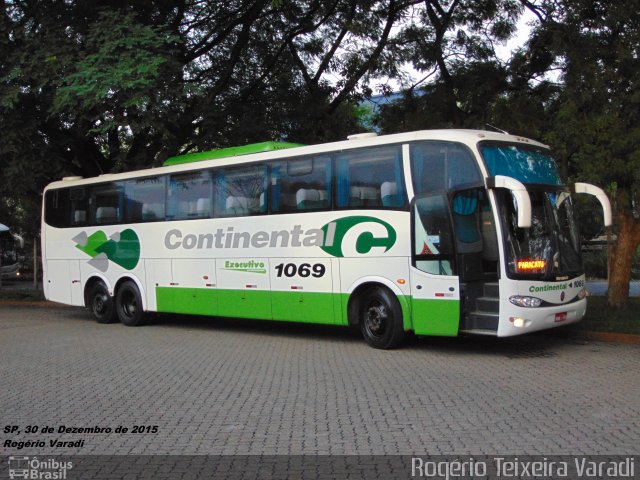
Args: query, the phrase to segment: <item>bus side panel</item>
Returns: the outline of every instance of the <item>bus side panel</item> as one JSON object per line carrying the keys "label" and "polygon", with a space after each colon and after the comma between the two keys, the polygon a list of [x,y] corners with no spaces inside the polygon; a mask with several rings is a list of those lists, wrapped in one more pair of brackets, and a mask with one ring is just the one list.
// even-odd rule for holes
{"label": "bus side panel", "polygon": [[216,260],[216,277],[218,281],[218,315],[232,317],[263,319],[272,319],[271,296],[269,274],[269,259],[252,257],[250,258],[229,258]]}
{"label": "bus side panel", "polygon": [[332,290],[334,294],[333,299],[333,312],[334,322],[339,325],[348,325],[348,317],[346,313],[348,300],[347,296],[341,293],[340,272],[340,260],[336,258],[331,259],[332,273]]}
{"label": "bus side panel", "polygon": [[172,313],[218,316],[218,294],[215,289],[216,283],[216,277],[215,260],[203,258],[201,259],[171,259],[171,275],[172,281],[169,287],[158,287],[156,292],[164,310],[169,308]]}
{"label": "bus side panel", "polygon": [[414,299],[412,301],[413,322],[415,333],[419,335],[446,336],[454,336],[458,335],[460,311],[460,302],[456,300]]}
{"label": "bus side panel", "polygon": [[71,304],[71,288],[69,260],[47,260],[44,278],[45,285],[44,289],[47,300],[67,304]]}
{"label": "bus side panel", "polygon": [[47,260],[46,265],[45,284],[45,297],[49,300],[70,305],[79,306],[84,306],[84,302],[80,272],[79,261],[75,260]]}
{"label": "bus side panel", "polygon": [[412,308],[413,324],[415,333],[421,335],[448,336],[457,336],[460,322],[460,307],[459,280],[457,276],[449,275],[435,275],[413,268],[411,270]]}
{"label": "bus side panel", "polygon": [[314,323],[331,324],[335,323],[334,313],[334,296],[332,290],[333,276],[331,259],[317,258],[279,258],[271,260],[271,279],[273,318],[276,320],[295,321],[307,323]]}
{"label": "bus side panel", "polygon": [[151,311],[155,311],[167,313],[175,313],[173,309],[175,308],[170,285],[172,281],[171,272],[171,259],[146,259],[144,262],[146,283],[147,309]]}
{"label": "bus side panel", "polygon": [[82,287],[83,284],[81,280],[80,265],[80,260],[69,260],[69,270],[71,286],[71,304],[77,306],[84,306],[84,297]]}

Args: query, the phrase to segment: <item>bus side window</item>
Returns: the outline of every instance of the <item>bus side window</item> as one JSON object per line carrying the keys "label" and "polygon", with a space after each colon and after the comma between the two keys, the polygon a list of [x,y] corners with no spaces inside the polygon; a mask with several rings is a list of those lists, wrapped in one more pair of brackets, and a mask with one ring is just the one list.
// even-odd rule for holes
{"label": "bus side window", "polygon": [[256,165],[231,168],[226,168],[222,171],[217,173],[216,180],[216,216],[246,216],[266,212],[267,170],[266,165]]}
{"label": "bus side window", "polygon": [[435,275],[453,275],[452,265],[453,251],[451,228],[447,200],[444,195],[432,195],[434,196],[420,198],[415,202],[414,223],[414,254],[416,262],[416,268]]}
{"label": "bus side window", "polygon": [[124,198],[123,185],[114,183],[107,183],[92,186],[89,200],[90,204],[90,222],[93,224],[112,224],[121,223],[123,214]]}
{"label": "bus side window", "polygon": [[328,155],[310,158],[296,159],[279,162],[273,165],[271,171],[271,212],[293,212],[301,210],[316,210],[329,208],[331,196],[331,159]]}
{"label": "bus side window", "polygon": [[126,211],[125,217],[127,223],[132,223],[165,220],[165,176],[158,176],[125,181]]}
{"label": "bus side window", "polygon": [[411,167],[415,194],[420,195],[428,194],[438,191],[449,191],[464,186],[472,187],[482,185],[482,178],[474,158],[467,148],[457,143],[436,141],[416,142],[410,146]]}
{"label": "bus side window", "polygon": [[211,217],[213,211],[212,204],[212,186],[211,175],[209,171],[199,171],[172,175],[171,176],[167,197],[167,217],[172,220],[180,220]]}
{"label": "bus side window", "polygon": [[344,152],[337,159],[337,208],[400,208],[406,205],[406,194],[404,188],[402,168],[402,155],[400,146],[376,147]]}
{"label": "bus side window", "polygon": [[67,227],[73,224],[73,215],[69,217],[70,206],[69,197],[69,189],[57,189],[47,191],[45,195],[45,209],[44,214],[45,222],[49,225],[59,228]]}
{"label": "bus side window", "polygon": [[71,205],[71,221],[70,226],[82,226],[86,224],[87,220],[87,204],[86,191],[84,187],[77,188],[69,188],[69,197]]}

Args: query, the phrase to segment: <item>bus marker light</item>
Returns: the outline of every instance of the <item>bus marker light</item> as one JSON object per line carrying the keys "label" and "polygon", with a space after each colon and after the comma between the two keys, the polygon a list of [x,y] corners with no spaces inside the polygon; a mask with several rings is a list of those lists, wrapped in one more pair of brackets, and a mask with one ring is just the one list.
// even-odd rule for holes
{"label": "bus marker light", "polygon": [[435,296],[438,297],[443,297],[446,295],[443,293],[435,293]]}
{"label": "bus marker light", "polygon": [[406,283],[405,279],[404,279],[400,278],[402,279],[397,279],[397,283],[401,285],[404,285]]}
{"label": "bus marker light", "polygon": [[208,275],[204,275],[203,278],[204,280],[208,280],[209,279]]}
{"label": "bus marker light", "polygon": [[555,314],[555,323],[559,323],[567,320],[567,312],[561,312]]}

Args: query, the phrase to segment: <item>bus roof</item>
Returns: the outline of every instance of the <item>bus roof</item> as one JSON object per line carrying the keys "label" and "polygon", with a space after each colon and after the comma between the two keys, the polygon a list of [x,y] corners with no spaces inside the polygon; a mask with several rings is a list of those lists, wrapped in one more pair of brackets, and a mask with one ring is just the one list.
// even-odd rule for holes
{"label": "bus roof", "polygon": [[239,146],[181,155],[168,158],[163,164],[163,166],[169,166],[205,160],[209,160],[265,152],[293,148],[304,146],[303,144],[271,141],[264,142]]}
{"label": "bus roof", "polygon": [[[480,141],[496,141],[516,143],[522,143],[544,148],[549,148],[540,142],[519,136],[497,132],[480,130],[456,129],[441,129],[439,130],[424,130],[370,137],[361,137],[355,136],[347,140],[303,146],[299,144],[291,143],[292,156],[314,155],[329,152],[338,152],[368,146],[378,146],[423,140],[440,141],[453,141],[462,143],[472,148]],[[212,152],[226,152],[214,158],[211,152],[194,153],[171,158],[189,157],[194,160],[177,161],[171,165],[127,172],[103,174],[97,177],[87,178],[72,177],[53,182],[44,189],[81,185],[169,173],[188,171],[194,168],[207,168],[232,164],[241,164],[278,159],[282,156],[279,149],[269,149],[251,153],[243,149],[246,147],[231,147],[231,149],[238,149],[243,153],[230,154],[228,149],[215,150]],[[263,142],[255,145],[272,144],[281,142]],[[203,163],[194,167],[193,162]],[[220,160],[214,163],[210,160]]]}

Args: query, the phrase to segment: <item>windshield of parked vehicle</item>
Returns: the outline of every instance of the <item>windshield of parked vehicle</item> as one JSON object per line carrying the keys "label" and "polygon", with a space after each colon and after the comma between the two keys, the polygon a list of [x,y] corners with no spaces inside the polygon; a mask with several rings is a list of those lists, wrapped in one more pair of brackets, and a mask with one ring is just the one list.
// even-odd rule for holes
{"label": "windshield of parked vehicle", "polygon": [[555,160],[550,155],[549,151],[525,145],[501,143],[480,143],[480,150],[490,176],[502,175],[514,178],[524,184],[543,184],[560,186],[564,184],[560,178]]}

